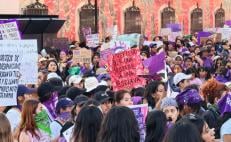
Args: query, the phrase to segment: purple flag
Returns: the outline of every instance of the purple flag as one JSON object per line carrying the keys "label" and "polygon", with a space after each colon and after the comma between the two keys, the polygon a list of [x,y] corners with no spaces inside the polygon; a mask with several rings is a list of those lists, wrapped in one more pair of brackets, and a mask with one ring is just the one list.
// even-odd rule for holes
{"label": "purple flag", "polygon": [[222,115],[227,112],[231,112],[231,94],[229,93],[227,94],[218,101],[218,106],[220,111]]}
{"label": "purple flag", "polygon": [[167,24],[167,28],[169,28],[173,31],[171,32],[178,32],[182,30],[181,27],[181,25],[179,24]]}
{"label": "purple flag", "polygon": [[203,37],[208,37],[212,35],[212,33],[210,32],[206,32],[200,31],[202,32],[198,32],[198,37],[197,35],[198,43],[197,43],[199,46],[200,42],[200,38]]}
{"label": "purple flag", "polygon": [[165,68],[165,53],[163,50],[162,52],[145,60],[144,59],[143,64],[145,68],[148,68],[149,72],[149,74],[154,74]]}

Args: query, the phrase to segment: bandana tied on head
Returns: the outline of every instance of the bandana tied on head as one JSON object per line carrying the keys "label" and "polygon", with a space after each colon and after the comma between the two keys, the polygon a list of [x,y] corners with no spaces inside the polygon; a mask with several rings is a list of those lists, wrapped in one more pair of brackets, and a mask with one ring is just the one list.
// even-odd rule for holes
{"label": "bandana tied on head", "polygon": [[231,93],[229,93],[227,94],[218,101],[218,105],[221,115],[223,115],[228,112],[231,112]]}
{"label": "bandana tied on head", "polygon": [[45,110],[42,110],[42,111],[35,115],[35,122],[38,129],[50,135],[51,135],[51,130],[49,126],[50,126],[49,118],[48,115]]}

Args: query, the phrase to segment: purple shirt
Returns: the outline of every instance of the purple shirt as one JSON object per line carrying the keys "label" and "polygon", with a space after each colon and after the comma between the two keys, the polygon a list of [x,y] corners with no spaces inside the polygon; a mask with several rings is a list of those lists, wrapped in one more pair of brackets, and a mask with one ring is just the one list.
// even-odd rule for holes
{"label": "purple shirt", "polygon": [[211,58],[207,57],[202,59],[203,61],[203,67],[210,68],[214,67],[213,66],[213,62]]}

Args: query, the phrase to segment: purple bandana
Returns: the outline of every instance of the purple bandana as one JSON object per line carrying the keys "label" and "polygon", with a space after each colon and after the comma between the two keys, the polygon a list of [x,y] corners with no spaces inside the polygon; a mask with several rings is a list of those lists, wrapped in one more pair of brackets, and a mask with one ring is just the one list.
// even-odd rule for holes
{"label": "purple bandana", "polygon": [[53,120],[56,119],[57,115],[54,110],[55,110],[56,103],[58,102],[58,96],[57,92],[53,92],[51,97],[50,97],[48,101],[47,99],[47,101],[43,103],[46,107],[49,112],[53,118]]}
{"label": "purple bandana", "polygon": [[219,100],[218,105],[218,107],[220,111],[221,115],[224,115],[224,113],[229,112],[231,112],[231,94],[229,93],[227,94]]}
{"label": "purple bandana", "polygon": [[135,97],[132,97],[133,104],[136,105],[143,103],[142,102],[142,97],[138,96],[133,96]]}
{"label": "purple bandana", "polygon": [[203,100],[201,98],[198,91],[194,89],[188,89],[182,92],[176,96],[176,100],[179,106],[180,105],[195,104],[197,104]]}

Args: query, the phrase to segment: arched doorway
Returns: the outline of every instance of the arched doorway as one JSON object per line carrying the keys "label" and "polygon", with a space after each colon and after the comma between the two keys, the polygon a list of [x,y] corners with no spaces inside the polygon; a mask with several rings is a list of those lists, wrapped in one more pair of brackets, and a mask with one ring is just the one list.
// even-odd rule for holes
{"label": "arched doorway", "polygon": [[170,8],[170,4],[169,2],[168,7],[164,8],[161,14],[161,28],[166,28],[167,26],[167,24],[175,23],[175,9],[171,7]]}
{"label": "arched doorway", "polygon": [[221,6],[217,11],[216,9],[215,16],[215,27],[223,27],[224,26],[225,18],[225,11],[222,7],[222,3]]}
{"label": "arched doorway", "polygon": [[203,12],[201,8],[200,9],[197,3],[197,8],[194,9],[191,14],[191,34],[194,34],[196,32],[203,31]]}

